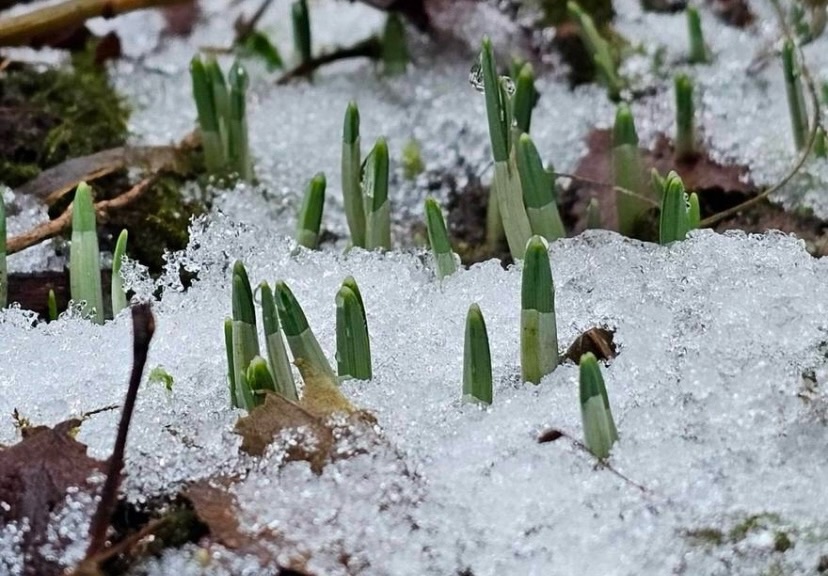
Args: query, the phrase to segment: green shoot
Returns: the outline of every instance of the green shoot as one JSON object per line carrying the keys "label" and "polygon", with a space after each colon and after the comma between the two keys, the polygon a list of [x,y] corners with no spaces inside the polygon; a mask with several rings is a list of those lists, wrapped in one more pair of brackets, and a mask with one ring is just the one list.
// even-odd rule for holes
{"label": "green shoot", "polygon": [[221,132],[218,112],[214,100],[212,81],[200,57],[197,55],[191,60],[190,69],[194,99],[195,100],[204,153],[205,163],[208,172],[216,174],[224,168],[225,161],[224,146]]}
{"label": "green shoot", "polygon": [[[493,209],[492,195],[494,196],[512,257],[517,260],[522,258],[526,243],[531,235],[531,226],[525,210],[520,180],[514,155],[510,154],[511,150],[511,141],[512,109],[508,91],[502,79],[497,75],[491,41],[485,37],[482,44],[481,63],[491,144],[495,162],[495,175],[493,185],[493,194],[489,197],[490,209]],[[488,233],[495,234],[494,213],[487,216]],[[495,236],[489,236],[489,241],[496,241]]]}
{"label": "green shoot", "polygon": [[428,237],[435,263],[437,277],[441,279],[454,273],[457,269],[457,264],[448,235],[445,222],[441,208],[435,199],[431,197],[427,197],[425,201],[425,212]]}
{"label": "green shoot", "polygon": [[808,124],[807,111],[804,98],[799,67],[797,63],[793,44],[787,39],[782,49],[783,72],[794,140],[797,151],[803,150],[807,142]]}
{"label": "green shoot", "polygon": [[54,290],[50,288],[47,299],[48,321],[51,322],[57,320],[58,316],[56,297]]}
{"label": "green shoot", "polygon": [[521,68],[515,82],[515,91],[512,101],[512,107],[515,126],[519,133],[528,133],[530,129],[532,112],[539,96],[534,84],[534,74],[533,69],[530,63],[526,63]]}
{"label": "green shoot", "polygon": [[252,292],[248,276],[243,264],[239,260],[233,266],[232,289],[232,355],[233,381],[230,388],[235,392],[235,405],[250,411],[256,405],[251,402],[252,396],[247,379],[247,370],[252,360],[260,354]]}
{"label": "green shoot", "polygon": [[632,114],[627,104],[623,103],[617,107],[613,136],[613,147],[612,156],[614,181],[615,185],[624,190],[616,190],[616,197],[618,228],[619,232],[627,236],[633,236],[637,226],[637,222],[650,206],[644,199],[638,196],[645,191],[640,155],[638,147],[638,138]]}
{"label": "green shoot", "polygon": [[581,39],[592,57],[600,78],[607,89],[611,100],[619,100],[623,84],[618,74],[616,64],[612,55],[609,44],[598,32],[590,15],[584,12],[576,2],[571,1],[567,3],[567,9],[571,18],[576,21],[579,25]]}
{"label": "green shoot", "polygon": [[681,179],[675,172],[671,172],[667,177],[665,184],[665,191],[662,202],[660,218],[660,244],[665,245],[675,241],[684,240],[690,228],[689,200]]}
{"label": "green shoot", "polygon": [[586,229],[600,229],[602,226],[599,201],[597,200],[599,199],[592,197],[587,205],[585,218],[586,224]]}
{"label": "green shoot", "polygon": [[493,399],[492,386],[492,370],[489,343],[485,322],[480,307],[476,303],[471,305],[468,311],[466,321],[464,348],[463,392],[463,400],[487,405],[491,404]]}
{"label": "green shoot", "polygon": [[366,247],[365,238],[366,216],[361,187],[361,167],[359,127],[360,121],[358,108],[355,102],[350,102],[346,110],[343,131],[343,142],[341,166],[343,199],[346,217],[351,234],[352,245],[356,247]]}
{"label": "green shoot", "polygon": [[824,128],[818,126],[813,147],[815,156],[818,158],[828,158],[828,137]]}
{"label": "green shoot", "polygon": [[688,231],[697,229],[700,227],[701,217],[699,199],[697,193],[694,192],[689,195],[688,212]]}
{"label": "green shoot", "polygon": [[336,337],[338,374],[340,380],[354,379],[363,380],[370,380],[372,376],[372,366],[369,337],[364,307],[360,292],[355,281],[352,277],[347,277],[336,296]]}
{"label": "green shoot", "polygon": [[292,370],[285,346],[276,306],[272,290],[266,282],[261,282],[260,287],[262,306],[262,313],[266,350],[274,382],[274,389],[277,393],[290,400],[297,401],[298,397]]}
{"label": "green shoot", "polygon": [[240,178],[248,182],[252,181],[254,177],[252,166],[252,160],[249,153],[248,132],[246,113],[246,93],[249,81],[246,70],[236,61],[231,68],[228,76],[230,88],[229,99],[228,135],[227,156],[230,168],[238,174]]}
{"label": "green shoot", "polygon": [[388,198],[389,166],[389,157],[387,145],[385,138],[379,138],[376,142],[374,147],[366,158],[362,171],[362,190],[364,198],[366,214],[366,249],[391,249],[390,224],[390,204]]}
{"label": "green shoot", "polygon": [[234,360],[233,327],[234,323],[232,318],[226,318],[224,322],[224,327],[225,345],[228,369],[228,384],[230,395],[231,407],[236,408],[241,407],[237,400],[236,379]]}
{"label": "green shoot", "polygon": [[241,48],[242,54],[258,57],[265,62],[267,70],[271,72],[277,69],[283,68],[284,63],[278,50],[266,35],[256,30],[252,30],[245,35]]}
{"label": "green shoot", "polygon": [[319,172],[311,179],[306,189],[302,205],[299,212],[297,225],[296,240],[298,244],[310,249],[317,248],[325,198],[326,180],[323,172]]}
{"label": "green shoot", "polygon": [[318,372],[336,382],[337,377],[320,346],[309,325],[302,309],[289,287],[282,281],[278,281],[275,286],[275,299],[279,317],[282,325],[283,330],[295,361],[302,359]]}
{"label": "green shoot", "polygon": [[230,98],[226,80],[222,71],[215,57],[213,56],[208,56],[205,63],[205,71],[209,79],[212,93],[213,104],[215,111],[215,116],[218,122],[218,127],[221,137],[222,159],[220,169],[227,168],[229,139]]}
{"label": "green shoot", "polygon": [[686,74],[680,74],[676,76],[674,83],[676,108],[676,132],[674,145],[676,160],[683,161],[693,158],[697,154],[693,96],[693,82]]}
{"label": "green shoot", "polygon": [[700,16],[697,9],[689,6],[686,10],[690,51],[689,52],[689,62],[695,64],[703,64],[709,62],[710,59],[708,50],[704,39]]}
{"label": "green shoot", "polygon": [[405,144],[402,151],[402,162],[404,177],[408,180],[413,180],[426,169],[422,159],[421,149],[419,143],[414,139],[409,139]]}
{"label": "green shoot", "polygon": [[609,404],[608,396],[600,368],[595,357],[592,353],[585,353],[580,360],[580,374],[579,383],[582,420],[586,447],[599,459],[604,459],[608,457],[612,446],[619,438]]}
{"label": "green shoot", "polygon": [[119,235],[113,255],[111,282],[111,291],[112,311],[113,317],[118,315],[127,305],[126,293],[123,288],[123,283],[121,275],[121,269],[126,251],[128,233],[125,228]]}
{"label": "green shoot", "polygon": [[398,14],[392,12],[388,16],[383,34],[381,55],[382,53],[383,71],[387,74],[392,75],[396,75],[405,73],[410,59],[406,39],[405,28]]}
{"label": "green shoot", "polygon": [[[245,380],[250,392],[249,397],[253,399],[253,406],[261,405],[263,398],[264,391],[275,391],[275,385],[266,361],[261,356],[256,356],[251,361],[247,369],[245,376]],[[250,410],[252,406],[246,408]]]}
{"label": "green shoot", "polygon": [[544,169],[540,156],[530,136],[525,132],[518,138],[516,150],[516,162],[520,178],[527,215],[530,223],[532,233],[543,237],[550,241],[567,236],[557,206],[554,185],[554,174]]}
{"label": "green shoot", "polygon": [[172,392],[174,384],[174,377],[161,366],[160,365],[152,368],[147,377],[147,382],[150,384],[162,384],[168,392]]}
{"label": "green shoot", "polygon": [[7,257],[7,251],[6,247],[7,237],[6,217],[5,204],[3,197],[2,189],[0,189],[0,308],[5,308],[7,304],[8,292]]}
{"label": "green shoot", "polygon": [[72,229],[70,255],[70,289],[72,300],[82,304],[83,315],[91,315],[96,323],[103,324],[104,314],[98,241],[96,227],[96,216],[90,188],[85,182],[81,182],[77,188],[72,208]]}
{"label": "green shoot", "polygon": [[554,307],[554,285],[552,277],[548,251],[548,245],[545,239],[537,235],[529,240],[526,250],[522,275],[521,302],[521,370],[523,380],[538,384],[544,376],[551,373],[558,365],[558,347],[555,308]]}
{"label": "green shoot", "polygon": [[312,60],[312,45],[310,23],[309,12],[306,0],[296,0],[291,7],[291,15],[293,31],[294,45],[294,49],[300,64],[306,64]]}

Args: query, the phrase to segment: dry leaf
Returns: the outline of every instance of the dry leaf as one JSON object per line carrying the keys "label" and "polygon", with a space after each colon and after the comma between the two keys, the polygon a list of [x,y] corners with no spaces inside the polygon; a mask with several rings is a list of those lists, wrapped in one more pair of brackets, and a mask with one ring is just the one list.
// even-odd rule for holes
{"label": "dry leaf", "polygon": [[356,409],[341,392],[337,384],[303,359],[299,358],[295,362],[300,371],[305,385],[300,405],[311,413],[319,417],[325,417],[336,412],[354,413]]}

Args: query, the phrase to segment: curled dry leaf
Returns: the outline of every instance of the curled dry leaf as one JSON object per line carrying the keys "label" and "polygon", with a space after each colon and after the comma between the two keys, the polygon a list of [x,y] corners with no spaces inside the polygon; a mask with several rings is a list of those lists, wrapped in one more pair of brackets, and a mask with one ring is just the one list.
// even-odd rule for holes
{"label": "curled dry leaf", "polygon": [[608,361],[614,358],[617,354],[617,350],[613,341],[614,331],[607,328],[597,327],[588,330],[577,337],[564,354],[564,358],[578,364],[582,355],[589,352],[593,353],[598,360],[603,361]]}

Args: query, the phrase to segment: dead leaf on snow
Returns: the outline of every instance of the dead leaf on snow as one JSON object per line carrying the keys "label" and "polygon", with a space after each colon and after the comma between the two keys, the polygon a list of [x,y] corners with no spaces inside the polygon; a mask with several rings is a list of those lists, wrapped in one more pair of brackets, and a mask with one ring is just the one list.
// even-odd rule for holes
{"label": "dead leaf on snow", "polygon": [[598,360],[603,361],[607,361],[615,358],[617,354],[617,350],[613,341],[614,331],[606,328],[596,327],[588,330],[579,335],[569,347],[564,355],[564,359],[567,359],[577,364],[580,362],[581,356],[589,352],[593,353]]}

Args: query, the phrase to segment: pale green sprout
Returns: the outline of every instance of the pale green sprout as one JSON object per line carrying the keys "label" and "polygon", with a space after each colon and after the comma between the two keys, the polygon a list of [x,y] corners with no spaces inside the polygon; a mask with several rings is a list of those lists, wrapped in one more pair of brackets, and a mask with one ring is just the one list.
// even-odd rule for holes
{"label": "pale green sprout", "polygon": [[597,361],[593,353],[587,353],[580,357],[579,381],[581,413],[586,448],[594,455],[602,460],[608,457],[613,444],[618,440],[618,435],[612,414],[604,381]]}
{"label": "pale green sprout", "polygon": [[644,182],[638,142],[639,142],[632,114],[627,104],[623,103],[617,107],[613,135],[613,144],[612,157],[614,181],[616,188],[616,197],[618,228],[619,232],[627,236],[633,236],[640,218],[651,206],[642,195],[646,190]]}
{"label": "pale green sprout", "polygon": [[72,207],[72,228],[70,254],[70,288],[71,298],[77,303],[82,303],[83,315],[91,315],[93,320],[100,325],[104,322],[104,312],[100,265],[100,257],[96,227],[96,216],[90,188],[85,182],[81,182],[77,188]]}
{"label": "pale green sprout", "polygon": [[402,148],[402,165],[405,179],[413,180],[426,169],[422,157],[421,148],[418,142],[414,139],[409,139]]}
{"label": "pale green sprout", "polygon": [[230,98],[226,80],[217,60],[214,56],[208,56],[205,63],[205,71],[208,77],[210,84],[215,112],[221,139],[222,161],[221,170],[227,169],[229,138]]}
{"label": "pale green sprout", "polygon": [[544,168],[539,154],[529,134],[524,133],[517,139],[516,160],[528,218],[530,223],[532,233],[543,237],[550,241],[567,236],[557,207],[554,183],[554,174]]}
{"label": "pale green sprout", "polygon": [[277,393],[290,400],[297,401],[298,396],[289,358],[285,346],[276,304],[272,290],[266,282],[262,282],[259,287],[262,301],[262,315],[265,338],[265,345],[274,383],[274,389]]}
{"label": "pale green sprout", "polygon": [[405,28],[398,14],[392,12],[388,16],[383,34],[381,56],[382,54],[383,70],[386,74],[393,75],[405,73],[410,59],[409,53],[406,40]]}
{"label": "pale green sprout", "polygon": [[318,247],[319,236],[325,199],[326,180],[324,173],[320,172],[311,179],[305,191],[303,202],[298,215],[296,238],[297,244],[313,250]]}
{"label": "pale green sprout", "polygon": [[807,109],[805,103],[801,79],[801,73],[797,62],[793,44],[787,39],[782,49],[783,70],[790,116],[795,145],[798,151],[803,149],[807,143],[808,125]]}
{"label": "pale green sprout", "polygon": [[366,216],[361,185],[361,160],[359,127],[360,121],[358,108],[355,102],[350,102],[346,110],[343,131],[343,142],[341,166],[341,181],[346,218],[351,234],[352,246],[365,248],[366,222]]}
{"label": "pale green sprout", "polygon": [[366,213],[366,246],[367,250],[384,249],[391,249],[390,224],[390,204],[388,198],[389,168],[389,157],[387,144],[385,138],[379,138],[366,158],[362,171],[362,190]]}
{"label": "pale green sprout", "polygon": [[200,57],[196,54],[191,61],[190,69],[194,99],[196,106],[206,167],[209,173],[217,173],[224,169],[225,163],[224,141],[221,132],[219,117],[214,100],[212,81],[205,66]]}
{"label": "pale green sprout", "polygon": [[238,402],[237,398],[236,383],[236,376],[234,362],[233,327],[233,318],[225,318],[224,327],[225,346],[228,369],[228,385],[230,392],[231,407],[236,408],[241,407]]}
{"label": "pale green sprout", "polygon": [[338,381],[337,376],[327,359],[309,325],[302,309],[289,287],[282,281],[278,281],[275,286],[275,299],[278,313],[285,336],[295,361],[302,359],[322,375],[328,377],[334,382]]}
{"label": "pale green sprout", "polygon": [[294,45],[294,49],[297,55],[300,64],[307,64],[312,58],[312,45],[309,12],[306,0],[296,0],[291,7],[291,15],[293,31]]}
{"label": "pale green sprout", "polygon": [[515,92],[512,98],[512,106],[514,121],[514,127],[518,133],[528,133],[530,129],[532,112],[538,98],[538,93],[535,87],[534,80],[534,73],[533,68],[530,63],[525,63],[521,68],[515,80]]}
{"label": "pale green sprout", "polygon": [[263,404],[264,394],[267,391],[276,391],[272,375],[265,360],[260,355],[253,358],[248,366],[245,376],[245,380],[249,391],[249,395],[245,401],[253,400],[252,406],[257,406]]}
{"label": "pale green sprout", "polygon": [[586,224],[586,229],[600,229],[602,225],[600,210],[599,199],[592,197],[588,203],[586,209],[586,214],[585,218]]}
{"label": "pale green sprout", "polygon": [[493,402],[491,357],[486,326],[482,313],[478,305],[474,303],[470,307],[467,314],[466,321],[464,348],[463,386],[462,393],[464,401],[488,405]]}
{"label": "pale green sprout", "polygon": [[147,377],[148,384],[162,384],[168,392],[172,392],[174,384],[174,377],[161,366],[155,366],[149,373]]}
{"label": "pale green sprout", "polygon": [[699,200],[697,193],[694,192],[690,194],[688,204],[688,231],[694,230],[700,228],[701,216]]}
{"label": "pale green sprout", "polygon": [[567,7],[570,17],[579,23],[580,36],[583,42],[592,58],[599,73],[599,76],[607,89],[610,99],[617,100],[623,87],[623,82],[618,74],[616,64],[612,56],[609,43],[599,34],[590,15],[584,12],[576,2],[569,1]]}
{"label": "pale green sprout", "polygon": [[698,226],[700,216],[699,211],[698,198],[692,199],[687,195],[681,178],[674,172],[669,173],[665,182],[665,191],[662,201],[660,219],[660,244],[664,245],[685,239],[688,231]]}
{"label": "pale green sprout", "polygon": [[[511,149],[512,107],[507,83],[508,79],[502,79],[497,75],[491,41],[485,37],[482,44],[481,64],[491,144],[494,158],[494,171],[493,194],[512,257],[516,259],[522,259],[526,243],[531,235],[531,227],[524,205],[523,194],[515,157]],[[487,233],[490,242],[495,242],[500,238],[495,236],[497,233],[493,202],[490,194],[490,213],[487,217]]]}
{"label": "pale green sprout", "polygon": [[6,244],[7,240],[6,213],[2,190],[0,188],[0,308],[5,308],[7,304],[8,292],[7,254]]}
{"label": "pale green sprout", "polygon": [[448,235],[445,222],[442,211],[437,201],[432,197],[427,197],[425,201],[425,211],[427,231],[428,237],[435,263],[437,276],[441,279],[454,273],[457,269],[457,263]]}
{"label": "pale green sprout", "polygon": [[[232,369],[231,391],[234,395],[234,405],[249,411],[255,406],[254,398],[247,379],[247,370],[252,360],[260,354],[252,289],[249,280],[245,267],[239,260],[233,265],[232,284],[232,326],[229,339],[232,352],[232,359],[228,359],[228,364]],[[227,326],[225,323],[225,337],[228,342]]]}
{"label": "pale green sprout", "polygon": [[372,379],[372,365],[369,336],[364,306],[361,294],[354,278],[349,276],[343,282],[336,296],[336,356],[340,382],[349,379],[368,380]]}
{"label": "pale green sprout", "polygon": [[58,316],[56,296],[54,290],[50,288],[47,299],[48,320],[51,322],[57,320]]}
{"label": "pale green sprout", "polygon": [[113,255],[111,282],[111,293],[112,311],[113,317],[118,315],[123,309],[127,307],[127,301],[126,294],[123,287],[123,280],[121,276],[121,269],[126,252],[128,233],[125,228],[119,235]]}
{"label": "pale green sprout", "polygon": [[820,126],[817,130],[813,147],[815,156],[819,158],[828,158],[828,137],[824,128]]}
{"label": "pale green sprout", "polygon": [[676,159],[680,161],[691,159],[697,154],[694,104],[693,99],[693,82],[686,74],[678,74],[675,79],[674,84],[676,108],[676,133],[674,142]]}
{"label": "pale green sprout", "polygon": [[230,168],[238,174],[240,178],[248,182],[254,179],[251,156],[249,152],[248,129],[246,114],[246,93],[249,82],[247,72],[237,61],[230,69],[228,77],[230,87],[229,98],[228,136],[227,155]]}
{"label": "pale green sprout", "polygon": [[697,9],[689,6],[686,10],[688,30],[689,44],[690,48],[689,53],[689,61],[694,64],[701,64],[709,62],[710,58],[708,49],[704,40],[703,32],[699,13]]}
{"label": "pale green sprout", "polygon": [[542,378],[553,371],[559,364],[556,320],[554,298],[555,296],[548,251],[548,244],[543,237],[536,235],[531,238],[527,244],[522,275],[521,300],[521,372],[524,381],[539,384]]}

